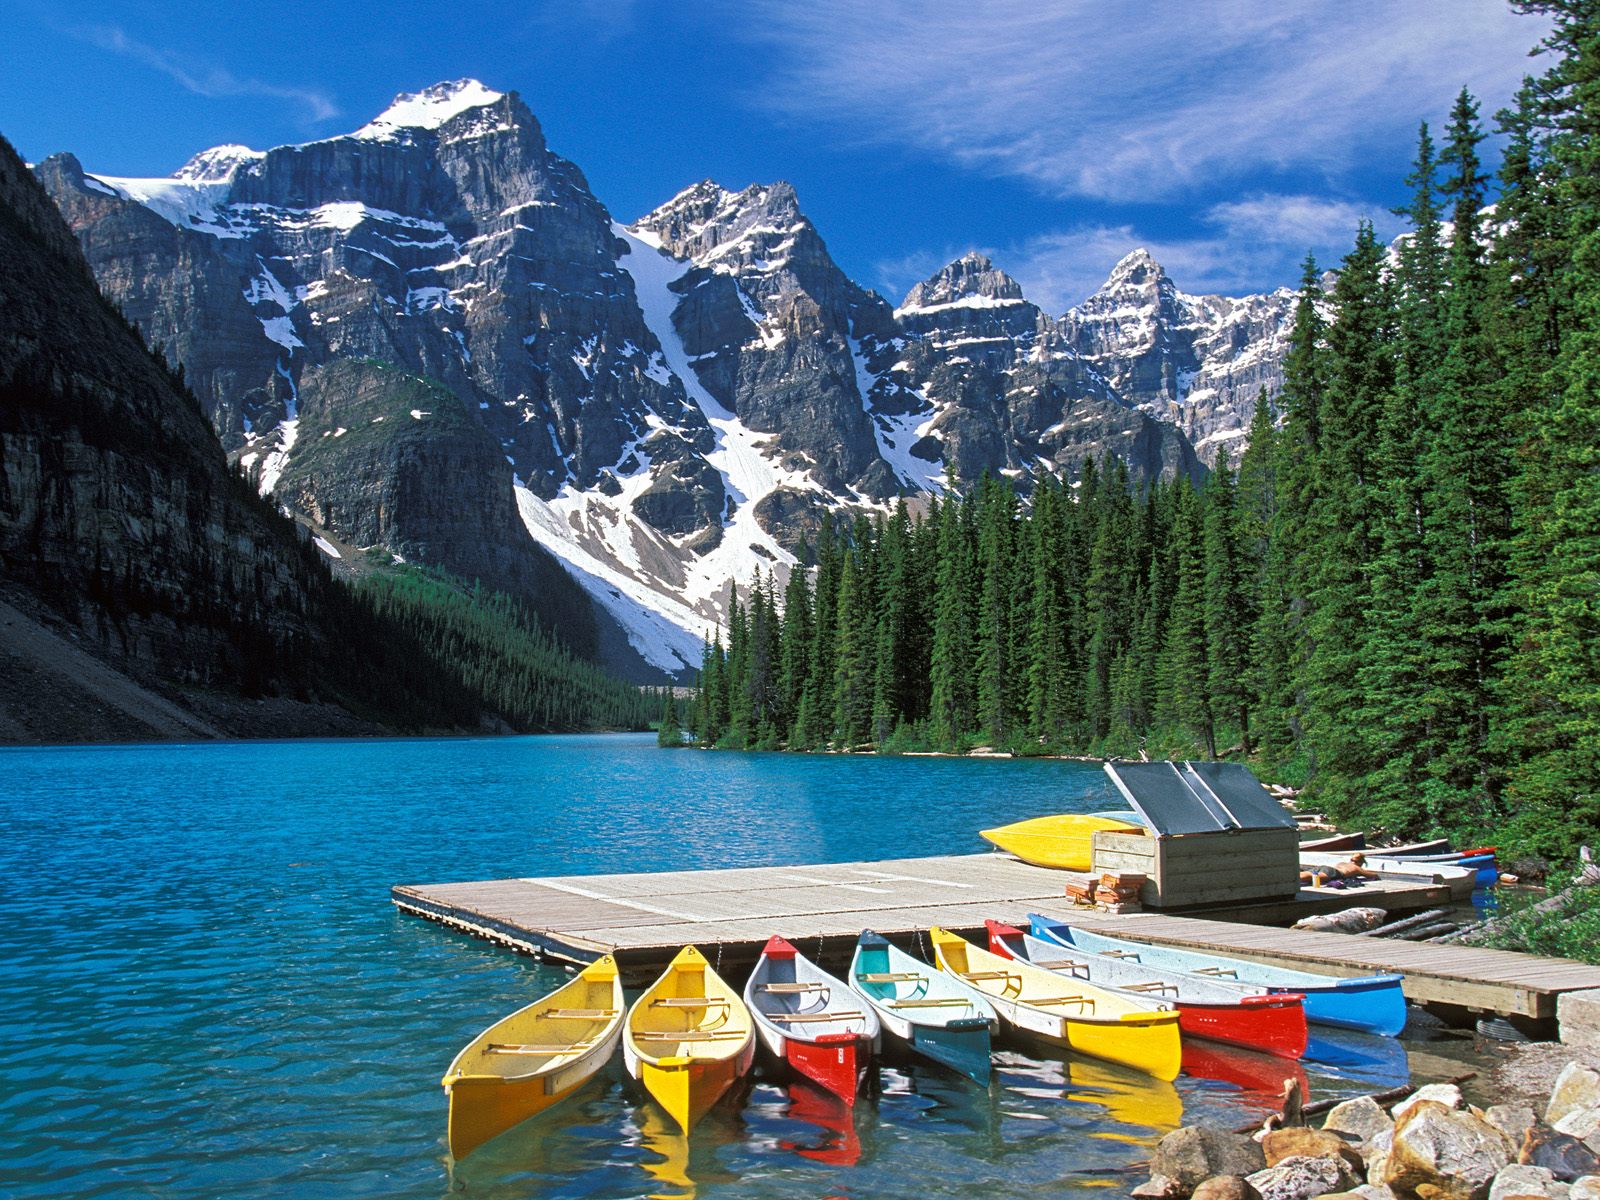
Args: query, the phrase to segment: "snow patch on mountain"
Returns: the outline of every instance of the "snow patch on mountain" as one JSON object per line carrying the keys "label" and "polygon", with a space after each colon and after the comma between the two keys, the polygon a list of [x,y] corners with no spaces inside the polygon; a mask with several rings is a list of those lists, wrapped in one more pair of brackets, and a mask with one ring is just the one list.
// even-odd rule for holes
{"label": "snow patch on mountain", "polygon": [[438,128],[467,110],[495,103],[503,98],[503,94],[488,88],[477,80],[468,78],[434,85],[419,92],[399,94],[386,110],[351,136],[367,140],[388,140],[408,129],[432,130]]}

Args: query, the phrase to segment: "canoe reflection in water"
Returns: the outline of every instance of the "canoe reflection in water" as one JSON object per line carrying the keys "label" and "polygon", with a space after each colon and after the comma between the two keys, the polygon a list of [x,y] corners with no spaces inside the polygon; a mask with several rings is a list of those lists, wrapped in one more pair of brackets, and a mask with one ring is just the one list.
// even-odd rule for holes
{"label": "canoe reflection in water", "polygon": [[1404,1086],[1410,1079],[1409,1059],[1404,1045],[1396,1038],[1350,1030],[1316,1026],[1313,1030],[1305,1056],[1306,1069],[1314,1076],[1324,1076],[1367,1085],[1367,1090],[1378,1091]]}
{"label": "canoe reflection in water", "polygon": [[1263,1113],[1280,1111],[1287,1084],[1292,1081],[1299,1085],[1302,1095],[1309,1098],[1311,1085],[1305,1068],[1300,1061],[1200,1039],[1186,1039],[1183,1048],[1183,1072],[1188,1077],[1221,1085],[1234,1093],[1240,1102]]}
{"label": "canoe reflection in water", "polygon": [[[787,1115],[789,1119],[814,1127],[816,1134],[806,1138],[781,1138],[778,1143],[781,1148],[813,1161],[838,1166],[858,1166],[862,1161],[863,1149],[856,1123],[857,1110],[826,1091],[798,1080],[788,1086],[789,1104]],[[868,1108],[868,1119],[876,1119],[876,1114]]]}
{"label": "canoe reflection in water", "polygon": [[996,1057],[1002,1107],[1008,1092],[1041,1099],[1056,1097],[1097,1110],[1084,1123],[1091,1136],[1145,1146],[1182,1125],[1183,1101],[1173,1084],[1117,1064],[1055,1050],[1046,1043],[1012,1037],[1011,1042],[1021,1053],[1005,1052]]}
{"label": "canoe reflection in water", "polygon": [[651,1103],[637,1108],[637,1143],[644,1151],[637,1163],[656,1185],[647,1195],[654,1200],[693,1200],[701,1187],[737,1182],[738,1176],[718,1164],[718,1153],[721,1148],[741,1142],[745,1135],[744,1123],[733,1105],[724,1106],[710,1113],[698,1124],[692,1135],[684,1134],[676,1122]]}

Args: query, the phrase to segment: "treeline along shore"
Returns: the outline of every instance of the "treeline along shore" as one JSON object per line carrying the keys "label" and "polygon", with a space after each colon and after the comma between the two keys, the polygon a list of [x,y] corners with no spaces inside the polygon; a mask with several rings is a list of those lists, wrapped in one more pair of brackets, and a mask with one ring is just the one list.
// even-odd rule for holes
{"label": "treeline along shore", "polygon": [[706,650],[700,691],[685,722],[703,746],[963,751],[982,743],[1023,753],[1245,757],[1276,777],[1306,784],[1313,802],[1343,823],[1408,835],[1436,829],[1475,841],[1489,836],[1563,860],[1600,825],[1600,36],[1600,15],[1574,0],[1534,0],[1518,6],[1554,18],[1541,66],[1494,122],[1505,143],[1496,179],[1479,158],[1486,128],[1471,94],[1457,97],[1439,145],[1422,125],[1404,213],[1411,231],[1389,249],[1363,224],[1330,285],[1307,259],[1281,396],[1259,402],[1244,453],[1196,487],[1185,478],[1135,491],[1117,462],[1085,462],[1072,482],[1047,482],[1023,498],[1004,480],[986,479],[965,495],[823,531],[813,548],[815,572],[794,571],[780,599],[771,577],[757,577]]}

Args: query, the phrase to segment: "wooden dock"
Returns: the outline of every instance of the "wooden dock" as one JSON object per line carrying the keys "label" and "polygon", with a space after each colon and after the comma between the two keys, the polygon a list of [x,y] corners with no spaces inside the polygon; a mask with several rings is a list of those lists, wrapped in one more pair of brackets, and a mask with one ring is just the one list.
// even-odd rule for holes
{"label": "wooden dock", "polygon": [[541,957],[575,963],[614,953],[631,981],[642,981],[660,969],[682,945],[693,943],[734,974],[753,962],[763,941],[779,933],[831,967],[842,971],[859,932],[869,927],[919,952],[918,933],[935,924],[966,933],[979,931],[988,917],[1021,923],[1031,911],[1082,922],[1086,927],[1146,941],[1219,951],[1281,965],[1350,976],[1392,970],[1404,974],[1409,998],[1540,1019],[1553,1017],[1560,993],[1600,987],[1600,968],[1504,952],[1276,928],[1311,913],[1367,904],[1398,914],[1448,903],[1446,888],[1421,883],[1375,883],[1351,892],[1304,889],[1296,899],[1189,914],[1088,914],[1064,902],[1065,872],[1032,867],[1000,853],[826,865],[516,879],[393,888],[392,899],[401,910]]}

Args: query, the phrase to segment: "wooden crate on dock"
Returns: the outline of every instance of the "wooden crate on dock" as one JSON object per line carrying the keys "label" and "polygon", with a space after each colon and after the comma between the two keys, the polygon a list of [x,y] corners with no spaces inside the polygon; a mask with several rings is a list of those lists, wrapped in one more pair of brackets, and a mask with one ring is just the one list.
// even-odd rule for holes
{"label": "wooden crate on dock", "polygon": [[1138,873],[1146,876],[1137,897],[1148,908],[1164,908],[1293,897],[1299,890],[1298,836],[1294,828],[1211,831],[1158,837],[1148,833],[1098,832],[1093,835],[1093,870],[1097,873]]}

